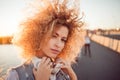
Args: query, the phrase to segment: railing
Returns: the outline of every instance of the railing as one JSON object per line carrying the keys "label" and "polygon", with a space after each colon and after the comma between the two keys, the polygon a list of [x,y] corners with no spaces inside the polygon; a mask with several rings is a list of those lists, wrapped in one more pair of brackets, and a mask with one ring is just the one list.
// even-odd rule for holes
{"label": "railing", "polygon": [[110,38],[103,36],[99,35],[91,34],[91,39],[96,42],[100,44],[113,50],[119,53],[120,53],[120,40],[118,40]]}

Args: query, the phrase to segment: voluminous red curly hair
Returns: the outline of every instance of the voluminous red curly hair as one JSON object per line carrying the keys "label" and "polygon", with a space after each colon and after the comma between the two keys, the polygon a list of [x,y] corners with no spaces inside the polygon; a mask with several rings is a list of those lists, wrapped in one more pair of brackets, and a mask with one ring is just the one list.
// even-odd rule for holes
{"label": "voluminous red curly hair", "polygon": [[53,32],[55,26],[58,25],[63,25],[68,27],[69,31],[68,38],[64,48],[58,57],[65,59],[70,62],[70,63],[75,62],[75,58],[77,57],[80,52],[82,46],[84,42],[83,41],[83,32],[81,28],[83,24],[83,23],[79,17],[80,14],[79,13],[76,4],[73,3],[77,3],[77,0],[73,1],[72,4],[75,4],[71,6],[73,7],[69,7],[70,2],[69,4],[68,2],[70,1],[64,0],[63,1],[63,2],[60,0],[39,0],[41,5],[45,4],[42,8],[39,6],[35,7],[37,11],[36,12],[38,13],[36,13],[30,17],[29,17],[24,21],[20,25],[19,33],[15,35],[13,39],[13,43],[18,46],[21,47],[23,56],[24,58],[28,59],[35,55],[36,55],[36,51],[42,48],[43,45],[44,47],[47,41],[48,41],[50,37]]}

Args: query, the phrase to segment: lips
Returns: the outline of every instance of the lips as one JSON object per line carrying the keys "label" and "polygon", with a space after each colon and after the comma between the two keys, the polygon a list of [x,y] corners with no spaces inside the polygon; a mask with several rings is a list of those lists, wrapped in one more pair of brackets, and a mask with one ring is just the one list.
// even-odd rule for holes
{"label": "lips", "polygon": [[51,49],[52,53],[57,54],[61,53],[60,52],[60,51],[55,49]]}

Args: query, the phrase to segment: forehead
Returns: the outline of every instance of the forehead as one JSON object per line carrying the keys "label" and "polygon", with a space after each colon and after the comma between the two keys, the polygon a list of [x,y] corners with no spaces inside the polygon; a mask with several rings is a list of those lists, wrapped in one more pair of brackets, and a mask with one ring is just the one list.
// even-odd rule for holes
{"label": "forehead", "polygon": [[68,35],[69,31],[70,30],[66,27],[68,26],[59,25],[55,26],[55,27],[53,32],[56,33],[66,36]]}

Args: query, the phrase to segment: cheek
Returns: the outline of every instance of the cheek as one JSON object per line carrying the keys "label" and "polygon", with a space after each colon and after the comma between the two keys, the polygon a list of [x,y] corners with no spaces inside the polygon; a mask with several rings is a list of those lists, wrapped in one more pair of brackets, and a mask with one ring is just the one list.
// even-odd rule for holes
{"label": "cheek", "polygon": [[[64,48],[65,44],[65,42],[61,41],[60,41],[57,39],[51,39],[48,41],[48,45],[47,43],[46,45],[48,49],[53,48],[55,48],[57,44],[57,46],[60,46],[58,47],[60,51],[61,50]],[[58,43],[58,41],[59,41],[59,42]]]}
{"label": "cheek", "polygon": [[51,40],[49,40],[48,43],[46,43],[43,49],[45,53],[46,52],[49,51],[50,47],[51,49],[52,43],[51,45]]}
{"label": "cheek", "polygon": [[55,43],[55,40],[53,39],[51,39],[49,40],[47,45],[50,47],[53,47]]}
{"label": "cheek", "polygon": [[65,44],[66,43],[62,43],[61,46],[62,50],[64,48]]}

